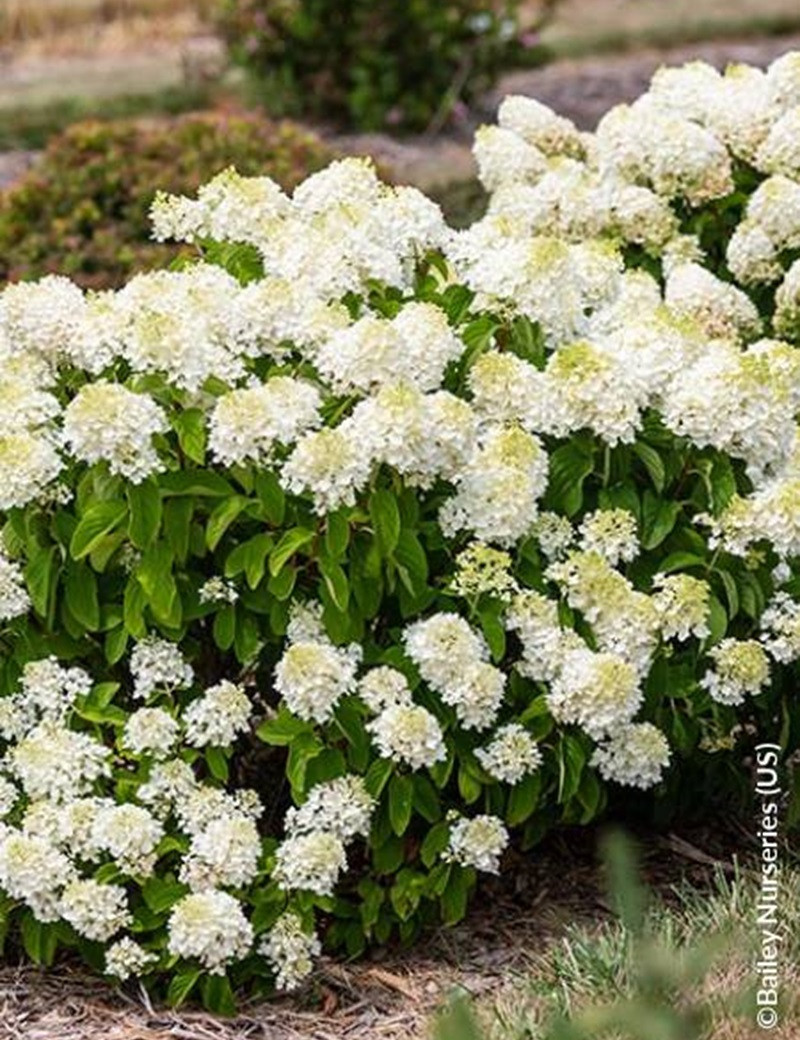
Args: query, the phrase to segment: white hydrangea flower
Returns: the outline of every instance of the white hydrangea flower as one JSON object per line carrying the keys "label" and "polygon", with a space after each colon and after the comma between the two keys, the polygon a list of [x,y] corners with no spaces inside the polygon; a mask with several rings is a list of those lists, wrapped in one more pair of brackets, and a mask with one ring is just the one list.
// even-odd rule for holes
{"label": "white hydrangea flower", "polygon": [[187,742],[195,747],[214,746],[227,746],[233,743],[237,735],[247,731],[252,713],[252,704],[242,688],[229,680],[223,680],[208,689],[185,709],[183,717]]}
{"label": "white hydrangea flower", "polygon": [[659,729],[650,723],[632,723],[622,726],[597,747],[591,760],[591,765],[597,768],[603,778],[619,784],[646,789],[658,784],[670,760],[670,751],[667,739]]}
{"label": "white hydrangea flower", "polygon": [[509,843],[509,836],[506,827],[498,817],[490,815],[479,815],[472,818],[462,818],[453,823],[450,829],[449,843],[445,855],[446,859],[464,866],[495,874],[499,873],[499,860]]}
{"label": "white hydrangea flower", "polygon": [[396,669],[386,666],[381,666],[371,669],[359,680],[357,691],[360,698],[374,714],[378,714],[393,705],[410,706],[412,702],[412,696],[408,681],[404,675]]}
{"label": "white hydrangea flower", "polygon": [[438,689],[443,702],[453,707],[464,730],[474,729],[483,731],[494,723],[504,698],[506,676],[501,670],[484,661],[467,661],[462,663],[457,675]]}
{"label": "white hydrangea flower", "polygon": [[510,723],[498,729],[489,743],[485,748],[476,749],[475,754],[482,767],[495,779],[514,785],[541,765],[542,755],[531,735],[519,723]]}
{"label": "white hydrangea flower", "polygon": [[132,920],[128,907],[126,890],[120,885],[102,884],[92,879],[77,879],[68,883],[61,895],[59,909],[61,916],[72,925],[79,934],[88,939],[98,942],[105,942],[121,929],[127,926]]}
{"label": "white hydrangea flower", "polygon": [[579,546],[581,550],[588,552],[597,552],[606,559],[611,566],[615,566],[621,562],[629,562],[636,558],[640,550],[636,517],[627,509],[601,509],[587,515],[581,522]]}
{"label": "white hydrangea flower", "polygon": [[206,581],[198,590],[199,599],[201,603],[213,603],[234,604],[240,598],[234,582],[215,575]]}
{"label": "white hydrangea flower", "polygon": [[574,541],[575,533],[569,519],[550,512],[541,512],[538,517],[532,532],[539,544],[540,549],[548,560],[556,560],[563,557],[571,547]]}
{"label": "white hydrangea flower", "polygon": [[289,645],[275,668],[275,689],[281,694],[290,710],[301,718],[322,723],[330,719],[337,704],[342,697],[356,692],[356,673],[361,653],[360,647],[338,648],[327,642],[296,642]]}
{"label": "white hydrangea flower", "polygon": [[276,376],[264,383],[230,391],[218,400],[210,420],[209,447],[215,459],[226,466],[251,462],[263,464],[271,459],[275,444],[291,445],[303,432],[319,425],[319,412],[321,397],[318,390],[309,383],[286,376]]}
{"label": "white hydrangea flower", "polygon": [[277,848],[273,876],[282,890],[289,891],[298,890],[312,892],[321,896],[331,896],[340,875],[347,867],[347,858],[344,844],[340,837],[330,832],[317,830],[288,836]]}
{"label": "white hydrangea flower", "polygon": [[536,145],[528,142],[514,130],[500,126],[482,126],[476,131],[472,151],[477,165],[479,179],[488,192],[494,192],[507,184],[536,183],[548,170],[547,158]]}
{"label": "white hydrangea flower", "polygon": [[0,821],[7,817],[13,810],[20,798],[20,791],[18,787],[5,777],[0,774]]}
{"label": "white hydrangea flower", "polygon": [[316,831],[324,831],[335,835],[344,842],[348,842],[358,835],[366,837],[369,832],[375,801],[366,789],[362,777],[350,775],[317,784],[311,788],[305,801],[298,808],[290,808],[285,815],[284,826],[287,834],[294,835]]}
{"label": "white hydrangea flower", "polygon": [[177,803],[189,797],[197,788],[197,782],[190,765],[181,759],[176,758],[163,762],[155,762],[150,769],[148,780],[140,786],[137,793],[140,800],[153,809],[157,816],[166,816]]}
{"label": "white hydrangea flower", "polygon": [[425,708],[411,703],[399,702],[386,706],[366,727],[382,757],[401,763],[406,763],[414,770],[433,766],[436,762],[446,760],[447,752],[441,728],[435,716]]}
{"label": "white hydrangea flower", "polygon": [[208,822],[204,829],[193,835],[190,848],[181,868],[180,879],[188,884],[194,890],[200,891],[221,886],[240,887],[253,881],[258,872],[258,863],[261,852],[261,840],[254,821],[241,813],[235,813]]}
{"label": "white hydrangea flower", "polygon": [[108,853],[124,873],[146,877],[152,874],[156,860],[156,849],[164,834],[164,827],[146,808],[129,803],[104,806],[97,812],[91,827],[91,842],[97,850]]}
{"label": "white hydrangea flower", "polygon": [[253,943],[253,929],[245,916],[240,902],[224,891],[207,890],[186,895],[172,909],[168,926],[169,935],[168,950],[174,956],[197,959],[210,974],[223,974],[228,963],[241,959],[249,953]]}
{"label": "white hydrangea flower", "polygon": [[54,657],[55,656],[28,662],[24,666],[21,679],[21,695],[26,704],[33,708],[38,715],[45,719],[61,723],[80,697],[88,695],[92,686],[91,678],[84,670],[78,667],[63,668]]}
{"label": "white hydrangea flower", "polygon": [[150,636],[136,644],[131,654],[129,666],[134,679],[133,697],[146,700],[155,691],[171,692],[176,689],[184,689],[191,685],[194,680],[193,669],[185,660],[177,645],[154,636]]}
{"label": "white hydrangea flower", "polygon": [[581,134],[570,120],[555,113],[547,106],[529,96],[509,95],[501,103],[497,116],[499,126],[518,135],[529,144],[538,148],[546,156],[566,155],[581,158],[584,153],[584,142]]}
{"label": "white hydrangea flower", "polygon": [[74,868],[69,858],[45,838],[24,834],[11,828],[0,828],[0,887],[13,899],[23,900],[32,909],[38,921],[55,921],[59,916],[58,893],[74,874]]}
{"label": "white hydrangea flower", "polygon": [[163,709],[155,708],[141,708],[131,714],[125,724],[123,738],[124,745],[136,754],[151,753],[156,757],[165,757],[170,753],[177,739],[180,727],[177,721]]}
{"label": "white hydrangea flower", "polygon": [[562,724],[576,724],[597,740],[631,720],[641,705],[643,697],[635,667],[615,654],[595,652],[586,647],[569,650],[564,656],[559,673],[552,683],[547,696],[548,705],[555,719]]}
{"label": "white hydrangea flower", "polygon": [[110,775],[109,750],[89,734],[71,731],[52,721],[44,721],[31,730],[6,756],[6,763],[9,770],[19,781],[27,796],[32,799],[49,798],[55,801],[65,801],[89,792],[97,779]]}
{"label": "white hydrangea flower", "polygon": [[787,593],[778,591],[773,597],[759,619],[762,632],[761,640],[772,657],[779,663],[788,664],[800,658],[800,604]]}
{"label": "white hydrangea flower", "polygon": [[106,460],[112,473],[121,475],[138,484],[163,467],[152,441],[153,435],[166,432],[168,425],[164,411],[147,395],[133,392],[121,385],[99,380],[81,388],[65,409],[63,430],[66,443],[76,458],[90,464]]}
{"label": "white hydrangea flower", "polygon": [[268,961],[275,974],[276,988],[283,991],[292,991],[298,988],[313,970],[313,959],[321,954],[321,945],[315,933],[306,931],[299,916],[290,910],[281,915],[259,945],[259,951]]}
{"label": "white hydrangea flower", "polygon": [[290,613],[286,633],[287,643],[324,643],[328,641],[322,616],[323,612],[322,604],[317,600],[305,602],[294,600],[290,607]]}
{"label": "white hydrangea flower", "polygon": [[146,950],[129,937],[125,936],[108,946],[105,953],[105,974],[109,975],[123,981],[130,977],[145,974],[147,968],[158,960],[156,955]]}
{"label": "white hydrangea flower", "polygon": [[735,706],[744,702],[746,695],[756,696],[766,686],[770,678],[770,664],[766,651],[758,641],[726,638],[708,651],[714,662],[714,669],[707,672],[700,683],[718,703]]}
{"label": "white hydrangea flower", "polygon": [[372,466],[372,460],[359,443],[352,422],[345,420],[336,427],[308,433],[301,437],[281,472],[281,483],[287,491],[297,494],[309,491],[313,494],[316,512],[322,514],[332,511],[342,505],[354,505],[356,492],[361,490],[368,480]]}
{"label": "white hydrangea flower", "polygon": [[684,641],[693,636],[699,639],[704,639],[711,633],[708,626],[711,590],[706,582],[685,574],[666,575],[659,573],[653,577],[653,585],[658,590],[653,597],[653,603],[659,617],[659,624],[663,638]]}
{"label": "white hydrangea flower", "polygon": [[457,614],[447,613],[438,613],[426,619],[415,622],[407,627],[403,636],[406,652],[417,667],[424,681],[437,691],[459,682],[462,667],[469,662],[484,661],[488,658],[488,650],[482,636],[471,628],[467,622]]}
{"label": "white hydrangea flower", "polygon": [[523,675],[535,681],[549,681],[558,673],[564,649],[564,633],[559,622],[558,603],[535,591],[525,589],[515,597],[506,613],[505,622],[508,631],[516,631],[523,646],[523,658],[517,665],[517,670]]}
{"label": "white hydrangea flower", "polygon": [[63,464],[51,437],[45,434],[33,433],[23,430],[0,435],[0,510],[25,507],[28,503],[44,496],[61,471]]}
{"label": "white hydrangea flower", "polygon": [[17,562],[9,559],[0,551],[0,623],[29,612],[31,605],[31,601],[24,584],[24,580],[21,566]]}
{"label": "white hydrangea flower", "polygon": [[456,572],[451,585],[453,591],[464,597],[471,598],[486,594],[505,600],[517,591],[517,583],[510,573],[512,561],[508,553],[476,541],[471,543],[456,556]]}

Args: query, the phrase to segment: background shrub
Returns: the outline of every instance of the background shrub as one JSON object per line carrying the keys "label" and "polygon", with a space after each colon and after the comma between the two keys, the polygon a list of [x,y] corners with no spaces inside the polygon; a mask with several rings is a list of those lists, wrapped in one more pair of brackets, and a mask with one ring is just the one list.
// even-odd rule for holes
{"label": "background shrub", "polygon": [[365,130],[389,126],[423,129],[433,121],[442,123],[457,104],[469,101],[493,84],[500,71],[518,62],[535,44],[534,28],[556,0],[544,0],[525,32],[519,25],[520,0],[388,0],[378,4],[365,0],[223,0],[221,23],[235,59],[254,71],[262,84],[260,94],[264,102],[283,115],[311,111],[348,120]]}
{"label": "background shrub", "polygon": [[79,123],[53,139],[41,160],[21,181],[0,196],[0,279],[14,280],[36,278],[51,272],[67,274],[84,287],[105,288],[121,284],[133,271],[162,266],[176,255],[176,247],[152,242],[147,214],[156,189],[190,193],[226,166],[236,166],[244,175],[268,174],[287,189],[327,163],[333,155],[313,134],[288,122],[275,123],[255,114],[221,114],[213,113],[168,120]]}

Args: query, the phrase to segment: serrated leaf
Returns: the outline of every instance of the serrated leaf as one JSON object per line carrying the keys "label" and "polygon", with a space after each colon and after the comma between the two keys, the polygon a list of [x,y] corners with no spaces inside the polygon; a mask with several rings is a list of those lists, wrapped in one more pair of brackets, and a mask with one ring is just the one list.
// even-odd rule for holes
{"label": "serrated leaf", "polygon": [[401,528],[400,513],[395,495],[391,491],[384,489],[377,489],[371,495],[369,501],[369,512],[375,537],[382,555],[386,558],[393,553],[398,544]]}
{"label": "serrated leaf", "polygon": [[388,796],[389,816],[393,832],[399,837],[404,834],[410,821],[413,807],[414,786],[411,776],[395,774],[389,783]]}
{"label": "serrated leaf", "polygon": [[666,471],[658,451],[646,443],[636,442],[633,446],[633,451],[637,455],[644,465],[656,490],[660,494],[664,489],[666,481]]}
{"label": "serrated leaf", "polygon": [[126,489],[129,511],[128,535],[135,548],[146,549],[156,538],[160,528],[163,512],[161,496],[155,481],[149,479],[137,485],[129,485]]}
{"label": "serrated leaf", "polygon": [[181,411],[173,420],[173,425],[178,436],[178,441],[181,449],[188,458],[199,465],[204,465],[205,461],[207,435],[204,414],[202,410],[195,408],[191,408]]}
{"label": "serrated leaf", "polygon": [[273,577],[277,575],[292,556],[302,548],[309,544],[315,536],[315,532],[311,529],[300,527],[295,527],[286,531],[270,554],[269,561],[269,571]]}
{"label": "serrated leaf", "polygon": [[100,614],[98,598],[97,583],[94,573],[87,565],[81,563],[71,565],[67,570],[64,583],[65,600],[70,611],[75,619],[89,631],[96,631],[100,625]]}
{"label": "serrated leaf", "polygon": [[592,471],[594,467],[593,457],[581,449],[577,444],[567,443],[556,449],[550,456],[547,495],[553,507],[569,516],[573,515],[580,509],[583,498],[583,483]]}
{"label": "serrated leaf", "polygon": [[206,545],[213,552],[230,526],[250,503],[248,498],[239,495],[235,495],[217,505],[209,516],[206,528]]}

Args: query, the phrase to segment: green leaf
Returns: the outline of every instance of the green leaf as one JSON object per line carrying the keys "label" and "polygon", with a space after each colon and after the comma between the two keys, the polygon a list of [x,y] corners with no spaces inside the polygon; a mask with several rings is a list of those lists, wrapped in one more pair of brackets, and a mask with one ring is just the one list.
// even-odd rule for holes
{"label": "green leaf", "polygon": [[642,547],[648,550],[655,548],[663,542],[673,529],[682,507],[680,502],[661,500],[650,491],[646,491],[643,498],[642,535]]}
{"label": "green leaf", "polygon": [[215,1014],[229,1017],[236,1014],[236,1003],[230,983],[226,975],[209,975],[203,979],[201,989],[203,1006]]}
{"label": "green leaf", "polygon": [[506,822],[511,826],[516,826],[526,821],[534,812],[538,806],[542,785],[540,772],[536,771],[525,776],[511,788],[506,813]]}
{"label": "green leaf", "polygon": [[713,573],[718,575],[724,588],[728,606],[728,618],[733,619],[739,611],[739,598],[738,591],[735,579],[727,570],[721,569],[714,569]]}
{"label": "green leaf", "polygon": [[267,471],[260,471],[255,477],[255,492],[263,506],[270,523],[277,527],[283,525],[285,514],[285,494],[275,473]]}
{"label": "green leaf", "polygon": [[194,988],[202,973],[201,969],[190,968],[176,973],[171,980],[168,989],[166,999],[169,1006],[177,1008],[183,1004]]}
{"label": "green leaf", "polygon": [[147,634],[147,629],[143,615],[147,604],[147,600],[145,592],[136,580],[132,578],[128,582],[125,589],[123,600],[123,619],[125,630],[137,640],[145,638]]}
{"label": "green leaf", "polygon": [[179,470],[161,474],[158,478],[159,485],[167,496],[178,496],[195,495],[199,497],[229,497],[235,495],[235,490],[229,482],[214,472],[199,470]]}
{"label": "green leaf", "polygon": [[586,760],[586,753],[582,744],[577,738],[568,735],[563,738],[559,747],[559,775],[558,802],[562,804],[568,802],[577,791],[580,785],[581,777]]}
{"label": "green leaf", "polygon": [[495,663],[501,661],[505,654],[506,646],[506,634],[504,626],[500,618],[500,609],[495,604],[481,609],[478,614],[482,631],[485,637],[491,653],[492,659]]}
{"label": "green leaf", "polygon": [[57,579],[58,548],[52,545],[46,548],[39,550],[29,558],[25,568],[25,580],[32,604],[37,614],[43,618],[48,616]]}
{"label": "green leaf", "polygon": [[416,772],[413,776],[413,808],[430,824],[436,823],[441,817],[441,806],[438,794],[435,788],[428,778],[422,774]]}
{"label": "green leaf", "polygon": [[407,529],[403,529],[400,534],[394,555],[400,577],[409,592],[413,595],[418,594],[424,590],[428,579],[428,564],[426,554],[417,536],[411,531]]}
{"label": "green leaf", "polygon": [[648,444],[641,442],[636,442],[633,446],[633,450],[642,462],[647,470],[654,487],[659,494],[664,490],[666,479],[666,473],[664,465],[658,452]]}
{"label": "green leaf", "polygon": [[440,906],[443,923],[448,926],[456,924],[463,919],[466,913],[469,894],[474,884],[475,878],[474,869],[455,866],[452,871],[447,886],[440,899]]}
{"label": "green leaf", "polygon": [[573,515],[580,509],[583,498],[583,483],[594,468],[594,458],[573,441],[559,447],[550,455],[548,488],[547,495],[553,507],[569,516]]}
{"label": "green leaf", "polygon": [[697,566],[705,566],[706,562],[703,557],[689,552],[680,551],[669,554],[662,562],[659,567],[660,572],[667,574]]}
{"label": "green leaf", "polygon": [[708,621],[709,635],[707,638],[708,645],[714,645],[722,639],[727,631],[728,619],[725,609],[717,597],[712,595],[709,601],[709,608]]}
{"label": "green leaf", "polygon": [[23,915],[20,924],[20,931],[24,949],[30,959],[38,965],[49,966],[53,963],[58,943],[57,931],[54,924],[46,924],[35,919],[31,913],[27,912]]}
{"label": "green leaf", "polygon": [[100,615],[97,586],[97,581],[93,571],[85,564],[81,563],[68,566],[65,581],[65,597],[67,605],[74,618],[89,631],[96,631],[100,626]]}
{"label": "green leaf", "polygon": [[411,776],[396,774],[392,777],[389,787],[389,817],[393,831],[399,837],[405,833],[411,818],[413,804],[414,786]]}
{"label": "green leaf", "polygon": [[215,644],[222,650],[228,651],[233,645],[236,632],[236,617],[234,604],[227,604],[215,614],[213,626],[213,636]]}
{"label": "green leaf", "polygon": [[277,575],[292,556],[302,548],[310,543],[315,536],[315,532],[307,528],[297,526],[286,531],[270,554],[269,561],[269,571],[273,577]]}
{"label": "green leaf", "polygon": [[312,733],[312,725],[292,714],[285,706],[281,706],[276,716],[263,722],[256,730],[257,737],[265,743],[276,746],[288,746],[300,733]]}
{"label": "green leaf", "polygon": [[347,520],[341,511],[328,514],[326,521],[326,527],[324,539],[325,552],[332,560],[339,560],[345,555],[349,541],[350,528]]}
{"label": "green leaf", "polygon": [[371,495],[369,501],[369,511],[375,537],[382,555],[386,558],[393,553],[398,544],[401,527],[400,514],[396,498],[391,491],[384,489],[377,489]]}
{"label": "green leaf", "polygon": [[214,509],[209,517],[206,529],[206,545],[212,551],[216,548],[226,531],[246,507],[250,504],[250,500],[243,496],[235,495],[222,502]]}
{"label": "green leaf", "polygon": [[136,576],[145,593],[149,606],[158,620],[170,627],[178,627],[181,620],[181,605],[176,583],[172,572],[173,556],[171,548],[166,541],[161,541],[150,547],[144,554],[136,570]]}
{"label": "green leaf", "polygon": [[93,503],[85,512],[74,531],[70,544],[70,554],[74,560],[80,560],[91,552],[107,534],[120,525],[128,510],[127,503],[117,500],[107,500]]}
{"label": "green leaf", "polygon": [[163,878],[156,876],[152,876],[145,881],[141,887],[142,896],[149,909],[158,914],[162,913],[170,908],[189,891],[188,886],[176,880],[171,876]]}
{"label": "green leaf", "polygon": [[378,798],[382,792],[394,770],[394,763],[389,759],[376,759],[369,768],[364,779],[366,789],[374,798]]}
{"label": "green leaf", "polygon": [[134,546],[140,549],[146,549],[156,539],[161,523],[163,510],[161,496],[157,485],[153,479],[149,479],[137,485],[129,485],[126,489],[130,516],[128,526],[128,535]]}
{"label": "green leaf", "polygon": [[228,782],[229,776],[229,770],[227,758],[222,748],[217,746],[208,746],[205,750],[204,756],[210,772],[212,776],[223,784]]}
{"label": "green leaf", "polygon": [[124,625],[111,630],[106,634],[104,644],[104,652],[106,660],[110,665],[115,665],[124,655],[127,647],[129,636]]}
{"label": "green leaf", "polygon": [[191,523],[195,505],[193,497],[175,497],[168,500],[164,506],[164,533],[177,561],[182,564],[186,562],[189,551]]}
{"label": "green leaf", "polygon": [[201,466],[205,463],[206,444],[207,438],[204,413],[201,409],[191,408],[181,411],[173,420],[173,426],[176,431],[180,448],[189,459]]}
{"label": "green leaf", "polygon": [[321,558],[319,564],[321,575],[330,596],[337,609],[343,613],[347,610],[350,592],[349,585],[346,574],[340,565],[328,559]]}
{"label": "green leaf", "polygon": [[225,577],[233,577],[240,573],[245,572],[248,585],[251,589],[255,589],[260,583],[264,575],[266,567],[266,557],[273,544],[273,536],[268,533],[261,533],[240,544],[229,553],[225,563]]}
{"label": "green leaf", "polygon": [[424,865],[429,869],[448,846],[450,828],[446,822],[442,821],[430,827],[421,847],[420,857]]}

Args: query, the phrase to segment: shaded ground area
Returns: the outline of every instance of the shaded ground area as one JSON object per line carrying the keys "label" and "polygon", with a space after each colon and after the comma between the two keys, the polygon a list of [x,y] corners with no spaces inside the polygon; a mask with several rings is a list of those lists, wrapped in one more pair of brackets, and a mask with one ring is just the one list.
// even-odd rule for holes
{"label": "shaded ground area", "polygon": [[[5,1040],[270,1040],[421,1040],[429,1036],[430,1018],[456,985],[484,1001],[495,1002],[513,981],[534,968],[546,950],[558,943],[567,925],[591,924],[610,916],[595,855],[596,832],[580,830],[553,836],[542,847],[508,865],[503,877],[484,884],[467,921],[456,929],[442,930],[410,951],[382,950],[362,962],[351,964],[322,961],[312,990],[296,1001],[283,1000],[244,1006],[236,1020],[221,1020],[194,1010],[172,1011],[152,1006],[143,992],[134,986],[116,994],[99,981],[67,966],[44,972],[29,966],[0,969],[0,1035]],[[668,901],[672,885],[687,881],[700,887],[708,885],[715,870],[733,871],[732,840],[715,832],[651,839],[645,845],[644,872],[646,880]],[[772,1034],[775,1040],[800,1040],[800,1027],[789,1023]],[[751,1034],[746,1030],[729,1035],[748,1040]]]}

